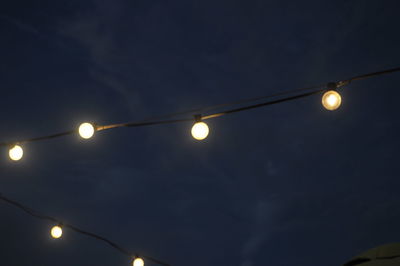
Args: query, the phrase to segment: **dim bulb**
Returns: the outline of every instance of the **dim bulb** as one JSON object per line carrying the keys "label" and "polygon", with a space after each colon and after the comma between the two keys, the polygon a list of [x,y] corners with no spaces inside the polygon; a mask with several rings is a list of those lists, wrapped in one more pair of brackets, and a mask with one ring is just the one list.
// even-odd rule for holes
{"label": "dim bulb", "polygon": [[82,123],[79,127],[79,134],[82,138],[87,139],[91,138],[94,134],[95,130],[94,126],[90,123],[84,122],[86,123]]}
{"label": "dim bulb", "polygon": [[52,227],[51,232],[51,236],[56,239],[60,238],[61,237],[63,232],[62,233],[62,229],[61,226],[57,225],[57,226]]}
{"label": "dim bulb", "polygon": [[194,139],[195,138],[197,140],[202,140],[206,138],[208,136],[209,132],[209,128],[207,124],[203,122],[196,122],[193,126],[191,130],[191,133]]}
{"label": "dim bulb", "polygon": [[339,93],[337,91],[333,90],[328,90],[330,91],[325,92],[322,98],[322,103],[325,109],[332,111],[337,109],[340,107],[341,103],[341,97]]}
{"label": "dim bulb", "polygon": [[17,145],[13,146],[9,151],[9,156],[11,160],[16,161],[20,160],[23,156],[23,150],[21,146]]}
{"label": "dim bulb", "polygon": [[142,258],[138,257],[136,257],[133,262],[133,266],[144,266],[144,260]]}

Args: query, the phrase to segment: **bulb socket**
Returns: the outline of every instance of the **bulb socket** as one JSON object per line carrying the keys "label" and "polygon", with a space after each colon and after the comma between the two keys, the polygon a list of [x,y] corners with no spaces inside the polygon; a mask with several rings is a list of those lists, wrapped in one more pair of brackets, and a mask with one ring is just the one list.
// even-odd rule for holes
{"label": "bulb socket", "polygon": [[338,86],[336,82],[331,82],[327,83],[326,87],[330,90],[335,90],[339,87]]}
{"label": "bulb socket", "polygon": [[202,116],[200,114],[196,114],[195,116],[194,114],[194,118],[195,122],[201,122],[202,120]]}

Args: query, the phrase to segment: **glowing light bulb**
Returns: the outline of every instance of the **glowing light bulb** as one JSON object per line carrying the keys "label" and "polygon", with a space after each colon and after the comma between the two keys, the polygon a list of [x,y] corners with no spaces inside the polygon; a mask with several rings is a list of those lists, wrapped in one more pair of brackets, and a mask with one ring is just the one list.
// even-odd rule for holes
{"label": "glowing light bulb", "polygon": [[207,124],[203,122],[198,122],[194,124],[191,130],[191,133],[194,139],[195,138],[197,140],[202,140],[206,138],[208,136],[209,132],[209,128]]}
{"label": "glowing light bulb", "polygon": [[333,90],[331,90],[326,92],[325,92],[322,98],[322,103],[325,109],[332,111],[338,109],[341,104],[341,97],[339,93]]}
{"label": "glowing light bulb", "polygon": [[59,226],[54,226],[53,228],[52,226],[51,232],[51,236],[56,239],[60,238],[61,237],[63,232],[62,233],[62,228]]}
{"label": "glowing light bulb", "polygon": [[142,258],[138,257],[136,258],[135,258],[133,262],[133,266],[144,266],[144,262]]}
{"label": "glowing light bulb", "polygon": [[16,161],[20,160],[23,156],[23,150],[21,146],[17,145],[16,145],[9,150],[9,155],[10,159]]}
{"label": "glowing light bulb", "polygon": [[90,123],[89,123],[85,122],[87,123],[82,123],[79,127],[79,134],[82,138],[87,139],[91,138],[94,134],[95,130],[94,126]]}

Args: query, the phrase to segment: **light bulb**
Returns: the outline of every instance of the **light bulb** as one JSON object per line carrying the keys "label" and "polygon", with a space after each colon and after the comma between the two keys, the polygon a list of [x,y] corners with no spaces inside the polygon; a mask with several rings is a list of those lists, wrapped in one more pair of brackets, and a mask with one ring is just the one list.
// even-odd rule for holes
{"label": "light bulb", "polygon": [[191,130],[191,133],[194,139],[195,138],[197,140],[202,140],[206,138],[208,136],[209,132],[209,128],[206,123],[202,122],[196,122],[193,126]]}
{"label": "light bulb", "polygon": [[90,123],[84,122],[86,123],[82,123],[79,127],[79,134],[82,138],[87,139],[91,138],[94,134],[95,130],[94,126]]}
{"label": "light bulb", "polygon": [[133,262],[133,266],[144,266],[144,262],[142,258],[138,257],[136,258],[135,258]]}
{"label": "light bulb", "polygon": [[51,236],[56,239],[60,238],[61,237],[63,232],[62,233],[62,228],[59,226],[54,226],[53,228],[52,226],[51,232]]}
{"label": "light bulb", "polygon": [[21,146],[17,145],[13,146],[9,151],[9,155],[10,159],[16,161],[20,160],[23,156],[23,150]]}
{"label": "light bulb", "polygon": [[338,109],[341,104],[341,97],[339,93],[333,90],[328,90],[330,91],[325,92],[322,98],[322,103],[325,109],[332,111]]}

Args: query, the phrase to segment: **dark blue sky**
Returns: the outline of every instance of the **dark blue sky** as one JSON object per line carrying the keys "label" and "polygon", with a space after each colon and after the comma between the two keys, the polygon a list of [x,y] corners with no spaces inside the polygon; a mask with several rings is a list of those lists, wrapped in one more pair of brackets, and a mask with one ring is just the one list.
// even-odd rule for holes
{"label": "dark blue sky", "polygon": [[[400,239],[400,208],[398,151],[400,130],[398,106],[400,75],[394,74],[351,84],[342,89],[343,104],[337,112],[330,112],[323,109],[317,96],[224,117],[209,121],[211,135],[203,142],[194,141],[190,135],[191,123],[115,130],[99,133],[89,142],[73,136],[25,145],[25,157],[19,163],[9,162],[5,148],[0,159],[0,192],[43,212],[80,227],[108,237],[132,250],[162,259],[176,266],[308,266],[312,265],[337,266],[363,250]],[[400,65],[399,5],[398,1],[151,1],[16,1],[1,4],[0,21],[1,141],[7,141],[43,135],[74,128],[84,121],[93,121],[102,124],[139,120],[146,117],[327,82]],[[2,265],[59,265],[129,266],[130,259],[101,243],[66,230],[61,241],[51,241],[48,232],[52,224],[37,220],[8,205],[0,204],[0,254]]]}

